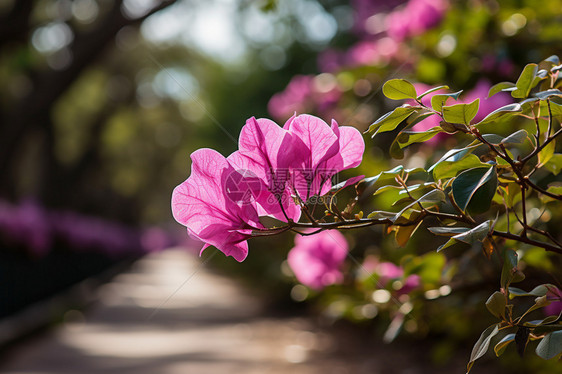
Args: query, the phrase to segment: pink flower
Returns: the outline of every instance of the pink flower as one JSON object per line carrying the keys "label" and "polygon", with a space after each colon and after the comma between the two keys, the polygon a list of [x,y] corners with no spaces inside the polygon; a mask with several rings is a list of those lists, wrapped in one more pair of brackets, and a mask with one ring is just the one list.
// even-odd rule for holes
{"label": "pink flower", "polygon": [[187,227],[188,234],[193,238],[205,243],[201,251],[212,244],[228,256],[232,256],[238,261],[242,261],[246,258],[248,251],[247,239],[251,236],[252,227],[259,228],[263,227],[259,221],[255,205],[238,199],[228,194],[228,186],[232,181],[232,177],[239,173],[227,162],[225,157],[212,149],[199,149],[191,154],[192,163],[191,174],[189,178],[174,189],[172,196],[172,210],[174,218],[180,223]]}
{"label": "pink flower", "polygon": [[340,127],[334,119],[331,126],[319,118],[311,115],[301,115],[290,118],[283,127],[305,144],[306,150],[301,169],[293,169],[292,176],[293,189],[304,202],[313,195],[323,195],[328,192],[331,187],[331,177],[343,170],[356,167],[361,163],[365,145],[360,132],[355,128],[348,126]]}
{"label": "pink flower", "polygon": [[404,279],[404,272],[403,268],[390,262],[379,262],[377,258],[371,256],[366,258],[362,266],[363,270],[371,274],[376,274],[378,277],[378,281],[377,285],[382,288],[391,286],[394,281],[401,281],[403,282],[400,288],[395,291],[399,295],[406,294],[419,287],[421,283],[421,278],[416,274],[410,275]]}
{"label": "pink flower", "polygon": [[448,6],[446,0],[410,0],[404,8],[396,10],[389,14],[386,19],[388,35],[394,39],[400,41],[408,37],[415,36],[421,34],[427,30],[432,28],[440,23]]}
{"label": "pink flower", "polygon": [[552,315],[559,315],[562,311],[562,290],[555,287],[549,287],[547,294],[547,300],[552,302],[544,308],[544,312],[547,316]]}
{"label": "pink flower", "polygon": [[295,245],[288,254],[288,263],[299,282],[315,290],[320,290],[325,287],[334,284],[340,284],[343,280],[343,274],[341,270],[342,265],[348,253],[348,244],[343,235],[338,230],[329,230],[310,236],[295,236]]}
{"label": "pink flower", "polygon": [[239,139],[239,150],[228,156],[228,162],[238,170],[246,170],[255,175],[261,184],[259,190],[255,195],[259,215],[268,215],[280,220],[286,221],[288,217],[296,222],[300,218],[301,210],[290,197],[290,192],[287,187],[287,182],[290,176],[290,171],[301,167],[303,160],[308,154],[308,150],[301,140],[269,119],[256,119],[252,116],[242,129]]}
{"label": "pink flower", "polygon": [[285,90],[274,95],[270,100],[268,104],[268,110],[274,118],[286,118],[296,112],[316,111],[324,113],[333,109],[340,98],[342,93],[339,87],[335,84],[324,85],[312,75],[296,75],[290,81]]}

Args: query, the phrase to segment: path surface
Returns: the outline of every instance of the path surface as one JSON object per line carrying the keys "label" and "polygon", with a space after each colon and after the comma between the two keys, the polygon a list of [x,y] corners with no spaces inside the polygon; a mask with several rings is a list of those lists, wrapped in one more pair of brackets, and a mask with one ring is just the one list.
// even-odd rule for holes
{"label": "path surface", "polygon": [[452,368],[430,369],[428,364],[422,364],[424,355],[410,348],[402,349],[381,344],[363,344],[323,331],[308,319],[271,317],[264,314],[258,301],[244,293],[243,289],[228,278],[213,273],[191,254],[178,250],[169,250],[147,256],[139,261],[130,269],[99,289],[98,302],[85,312],[71,311],[66,313],[64,323],[52,330],[13,348],[0,362],[0,373],[21,374],[223,374],[342,374],[383,373],[387,374],[450,373]]}
{"label": "path surface", "polygon": [[345,367],[336,365],[327,370],[320,371],[317,361],[310,358],[317,352],[324,351],[333,343],[328,335],[312,331],[313,327],[304,319],[282,319],[263,317],[258,301],[248,296],[229,279],[212,273],[190,254],[179,250],[170,250],[145,257],[130,269],[99,289],[99,301],[84,313],[72,310],[65,315],[65,323],[58,328],[13,349],[0,365],[0,373],[52,374],[73,373],[165,374],[270,373],[347,373]]}

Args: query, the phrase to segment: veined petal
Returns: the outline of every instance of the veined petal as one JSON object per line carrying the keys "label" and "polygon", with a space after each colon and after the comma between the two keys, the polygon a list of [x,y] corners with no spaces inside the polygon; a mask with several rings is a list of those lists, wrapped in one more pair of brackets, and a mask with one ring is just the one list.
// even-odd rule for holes
{"label": "veined petal", "polygon": [[310,115],[300,115],[284,125],[289,129],[290,133],[296,136],[305,144],[308,149],[308,158],[305,162],[304,168],[315,169],[321,162],[335,155],[339,150],[338,138],[332,129],[324,121],[317,117]]}
{"label": "veined petal", "polygon": [[342,170],[356,167],[361,164],[363,155],[365,148],[365,144],[362,135],[356,128],[348,126],[339,127],[339,154],[343,160]]}
{"label": "veined petal", "polygon": [[220,153],[210,149],[201,149],[191,153],[192,169],[190,177],[174,189],[172,196],[172,213],[176,220],[187,227],[189,235],[208,244],[213,245],[226,254],[231,255],[237,259],[244,259],[247,253],[247,244],[243,244],[251,235],[239,230],[248,229],[250,224],[254,227],[262,227],[254,204],[239,200],[228,187],[233,183],[237,182],[240,175],[227,161]]}

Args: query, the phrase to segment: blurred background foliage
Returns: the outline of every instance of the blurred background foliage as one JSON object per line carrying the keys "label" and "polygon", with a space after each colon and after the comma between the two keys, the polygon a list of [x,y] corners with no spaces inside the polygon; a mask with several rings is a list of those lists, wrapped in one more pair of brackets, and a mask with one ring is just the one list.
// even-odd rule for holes
{"label": "blurred background foliage", "polygon": [[[52,227],[60,212],[75,212],[69,227],[78,222],[92,228],[89,250],[113,255],[106,242],[108,227],[139,230],[117,253],[137,255],[172,244],[184,229],[172,222],[169,206],[172,188],[189,176],[189,153],[201,147],[215,148],[225,155],[235,150],[239,131],[249,116],[270,117],[282,124],[293,112],[310,113],[364,130],[379,116],[397,104],[384,98],[380,89],[385,80],[400,77],[431,85],[447,84],[454,90],[472,90],[482,79],[491,84],[515,80],[524,65],[562,52],[562,1],[516,0],[412,0],[408,1],[328,0],[210,0],[0,0],[0,148],[1,248],[5,254],[20,251],[29,263],[63,247],[72,253],[89,235]],[[275,307],[301,301],[331,321],[346,318],[368,326],[390,340],[401,330],[417,337],[436,336],[433,360],[443,363],[455,349],[472,344],[478,333],[493,320],[482,303],[498,284],[499,261],[482,256],[480,249],[453,248],[447,255],[434,253],[440,241],[420,229],[406,247],[399,247],[393,235],[384,235],[380,227],[346,233],[355,263],[350,262],[347,282],[318,294],[296,283],[284,259],[293,242],[292,235],[251,240],[249,257],[242,265],[222,256],[213,256],[212,263],[229,271],[261,291]],[[524,248],[521,259],[529,284],[538,279],[560,285],[560,260],[538,249]],[[393,134],[383,134],[372,140],[367,137],[363,165],[339,179],[358,174],[373,176],[398,164],[387,156]],[[406,167],[427,166],[458,141],[452,137],[432,146],[411,147],[406,154]],[[402,274],[381,286],[382,274],[368,267],[369,260],[374,264],[391,262],[400,266]],[[408,293],[398,294],[403,283],[412,273],[421,277],[421,286]],[[47,239],[31,241],[39,221],[44,222]],[[354,196],[349,191],[337,196],[343,205]],[[111,226],[88,225],[93,216]],[[369,204],[385,205],[385,201],[364,202],[363,210],[369,211]],[[407,301],[411,311],[397,310]],[[501,360],[508,366],[520,359]],[[527,364],[544,366],[538,360]],[[167,230],[155,231],[154,225]]]}

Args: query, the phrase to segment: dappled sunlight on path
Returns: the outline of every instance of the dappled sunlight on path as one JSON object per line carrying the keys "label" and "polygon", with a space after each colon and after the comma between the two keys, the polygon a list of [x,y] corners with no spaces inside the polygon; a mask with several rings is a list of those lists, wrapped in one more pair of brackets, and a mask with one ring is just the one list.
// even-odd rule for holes
{"label": "dappled sunlight on path", "polygon": [[[50,330],[15,345],[0,358],[0,373],[21,374],[218,374],[226,373],[243,374],[421,374],[447,374],[463,368],[469,352],[457,352],[454,359],[446,365],[435,367],[431,362],[429,351],[431,345],[413,341],[387,345],[374,338],[372,334],[359,334],[357,329],[336,329],[328,325],[321,327],[317,320],[307,317],[278,317],[266,312],[258,299],[248,294],[240,284],[209,269],[202,260],[184,250],[173,249],[148,255],[134,264],[130,269],[98,289],[97,303],[84,311],[72,310],[65,314],[64,322]],[[480,373],[488,374],[496,371],[486,371],[480,366]]]}
{"label": "dappled sunlight on path", "polygon": [[[328,349],[333,343],[329,335],[315,331],[310,322],[301,318],[281,319],[263,316],[259,302],[244,293],[240,287],[227,278],[213,273],[202,265],[200,260],[181,250],[170,250],[148,256],[139,261],[127,272],[120,275],[99,289],[99,300],[96,305],[85,312],[71,311],[65,315],[65,322],[52,331],[16,347],[0,366],[0,372],[37,374],[60,373],[160,373],[165,374],[188,373],[315,373],[320,371],[312,356]],[[336,366],[321,372],[346,373],[345,368]]]}

